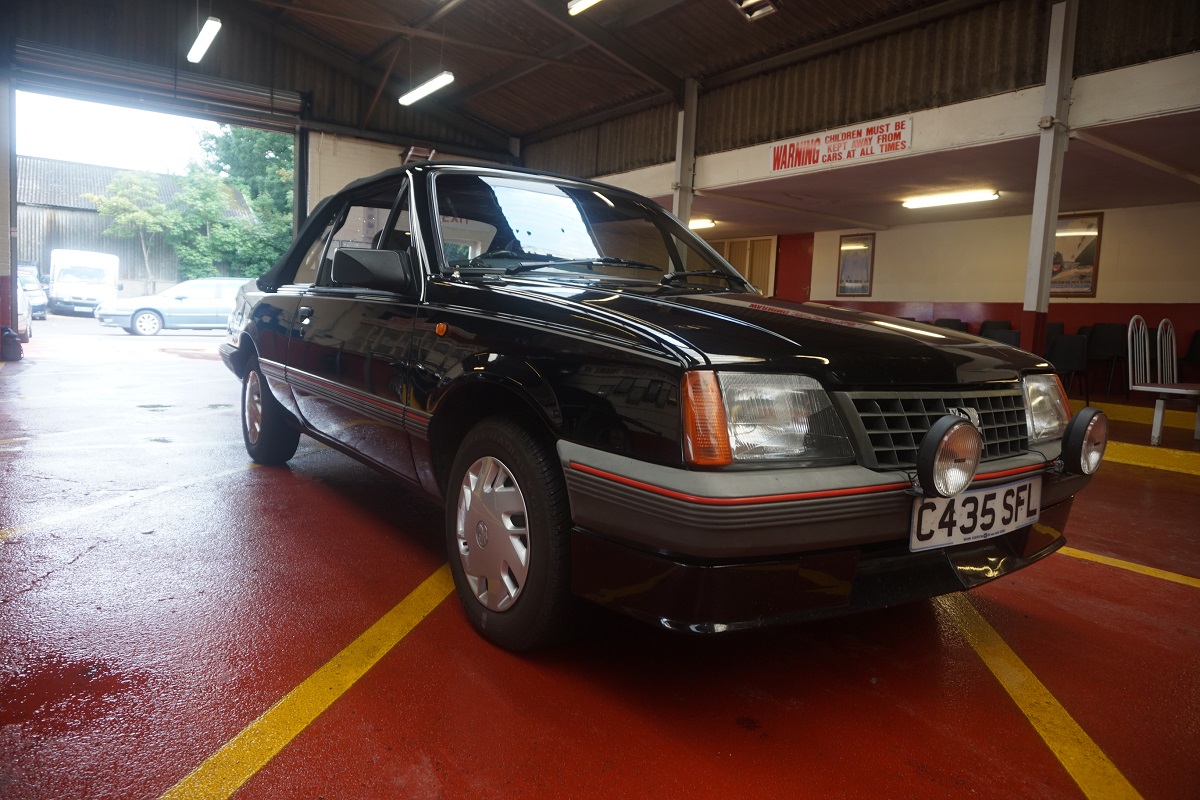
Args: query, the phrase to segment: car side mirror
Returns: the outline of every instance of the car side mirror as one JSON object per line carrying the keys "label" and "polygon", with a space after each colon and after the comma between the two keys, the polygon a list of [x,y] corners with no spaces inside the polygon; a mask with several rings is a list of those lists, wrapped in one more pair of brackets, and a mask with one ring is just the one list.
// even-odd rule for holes
{"label": "car side mirror", "polygon": [[415,284],[414,269],[410,254],[404,251],[365,249],[367,248],[338,248],[334,256],[331,274],[332,280],[337,284],[402,293],[410,292]]}

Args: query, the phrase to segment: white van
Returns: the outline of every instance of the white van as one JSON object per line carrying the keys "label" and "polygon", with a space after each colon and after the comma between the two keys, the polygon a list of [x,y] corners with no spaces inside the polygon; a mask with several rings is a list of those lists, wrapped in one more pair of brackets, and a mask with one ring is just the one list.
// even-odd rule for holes
{"label": "white van", "polygon": [[48,298],[49,311],[56,313],[82,313],[93,315],[100,303],[115,299],[119,288],[119,259],[115,255],[97,252],[62,249],[51,250]]}

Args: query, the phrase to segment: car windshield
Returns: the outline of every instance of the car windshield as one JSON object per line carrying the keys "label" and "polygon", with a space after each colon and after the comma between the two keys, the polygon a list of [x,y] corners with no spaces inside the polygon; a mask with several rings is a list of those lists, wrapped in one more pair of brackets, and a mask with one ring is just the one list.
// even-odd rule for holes
{"label": "car windshield", "polygon": [[750,288],[726,262],[704,250],[694,235],[655,205],[620,192],[530,178],[450,173],[435,178],[438,218],[445,268],[462,272],[478,271],[514,274],[535,271],[546,277],[566,277],[705,286],[739,290]]}

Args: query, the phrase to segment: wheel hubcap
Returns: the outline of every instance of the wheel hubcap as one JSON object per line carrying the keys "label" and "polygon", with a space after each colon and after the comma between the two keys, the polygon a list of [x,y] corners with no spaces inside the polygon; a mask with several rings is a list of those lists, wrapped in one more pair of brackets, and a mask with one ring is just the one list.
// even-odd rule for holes
{"label": "wheel hubcap", "polygon": [[153,314],[141,314],[135,320],[134,324],[137,330],[144,334],[152,334],[158,331],[160,326],[157,316]]}
{"label": "wheel hubcap", "polygon": [[263,409],[262,388],[256,371],[252,370],[247,373],[244,394],[244,419],[247,438],[251,444],[256,444],[261,433]]}
{"label": "wheel hubcap", "polygon": [[525,584],[529,566],[530,546],[526,509],[522,493],[510,470],[496,458],[488,456],[477,460],[465,474],[459,491],[456,519],[456,532],[459,555],[469,586],[477,600],[492,611],[506,611],[516,602]]}

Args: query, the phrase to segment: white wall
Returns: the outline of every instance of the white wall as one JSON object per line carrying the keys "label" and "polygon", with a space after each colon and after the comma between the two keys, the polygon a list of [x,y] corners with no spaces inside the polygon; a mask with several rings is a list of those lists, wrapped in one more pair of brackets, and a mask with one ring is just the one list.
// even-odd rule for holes
{"label": "white wall", "polygon": [[[1022,302],[1031,220],[1030,216],[907,226],[876,232],[872,301],[985,302]],[[1157,303],[1200,303],[1200,203],[1104,210],[1095,298],[1054,298],[1054,302]],[[836,303],[836,280],[840,235],[870,231],[847,230],[815,233],[811,299]]]}
{"label": "white wall", "polygon": [[310,139],[309,156],[309,212],[322,199],[338,191],[351,181],[402,165],[405,152],[398,146],[322,133],[314,133]]}

